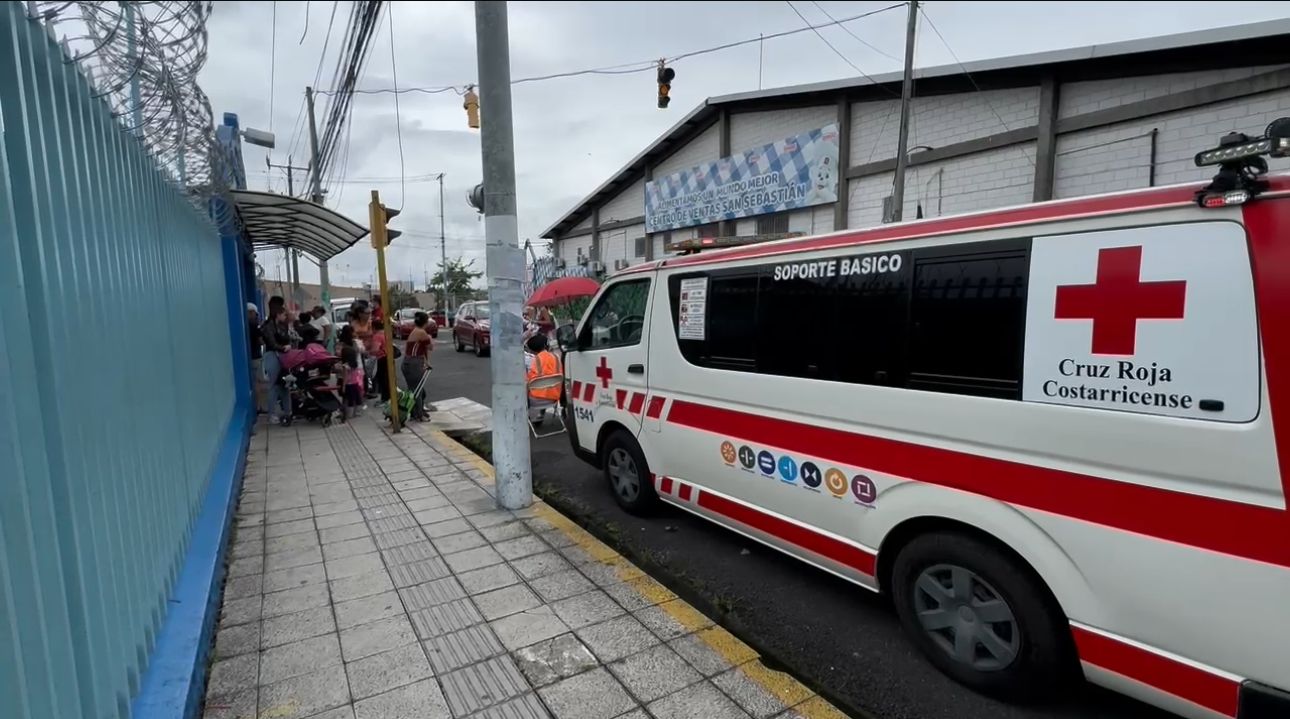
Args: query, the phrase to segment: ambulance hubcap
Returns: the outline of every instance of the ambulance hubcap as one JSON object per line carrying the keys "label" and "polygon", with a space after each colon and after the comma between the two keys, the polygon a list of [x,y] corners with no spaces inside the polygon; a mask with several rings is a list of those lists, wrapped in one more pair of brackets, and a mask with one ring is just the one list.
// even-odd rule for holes
{"label": "ambulance hubcap", "polygon": [[626,501],[634,501],[638,496],[640,489],[639,473],[631,456],[625,449],[615,448],[609,453],[608,464],[610,478],[615,492]]}
{"label": "ambulance hubcap", "polygon": [[963,567],[942,564],[930,567],[922,572],[915,583],[914,602],[918,619],[924,630],[937,646],[955,660],[980,671],[996,671],[1008,667],[1017,657],[1020,647],[1020,632],[1012,610],[995,589],[977,574]]}

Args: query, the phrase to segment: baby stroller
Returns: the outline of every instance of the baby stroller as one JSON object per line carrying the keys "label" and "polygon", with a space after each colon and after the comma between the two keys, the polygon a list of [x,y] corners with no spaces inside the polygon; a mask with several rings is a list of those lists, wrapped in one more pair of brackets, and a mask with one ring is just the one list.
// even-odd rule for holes
{"label": "baby stroller", "polygon": [[[397,396],[395,400],[399,409],[400,422],[405,422],[411,417],[418,393],[423,396],[426,383],[431,373],[431,368],[427,366],[415,388],[410,391],[396,388]],[[384,417],[389,420],[391,416],[389,403],[384,408]]]}
{"label": "baby stroller", "polygon": [[300,417],[310,420],[321,419],[322,426],[327,427],[332,423],[333,416],[341,407],[335,387],[330,384],[332,371],[337,359],[319,345],[309,345],[303,350],[293,350],[283,354],[283,380],[288,389],[292,406],[292,417]]}

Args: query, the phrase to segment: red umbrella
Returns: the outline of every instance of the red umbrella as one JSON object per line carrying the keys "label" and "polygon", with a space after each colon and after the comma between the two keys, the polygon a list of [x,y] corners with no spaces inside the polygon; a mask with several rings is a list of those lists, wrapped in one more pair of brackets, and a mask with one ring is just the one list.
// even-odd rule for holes
{"label": "red umbrella", "polygon": [[593,296],[599,289],[599,285],[595,280],[584,277],[563,277],[548,283],[537,290],[528,300],[526,304],[535,307],[562,305],[572,299]]}

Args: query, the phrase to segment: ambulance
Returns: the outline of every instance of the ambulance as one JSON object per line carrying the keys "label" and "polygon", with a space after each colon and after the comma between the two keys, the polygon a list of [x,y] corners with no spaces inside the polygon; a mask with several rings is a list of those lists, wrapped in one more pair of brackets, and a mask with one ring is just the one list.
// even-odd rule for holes
{"label": "ambulance", "polygon": [[557,332],[565,353],[566,415],[575,452],[602,470],[615,499],[628,512],[644,512],[661,500],[889,597],[908,636],[934,665],[969,688],[1007,699],[1038,698],[1078,676],[1187,718],[1290,718],[1290,176],[1269,176],[1266,157],[1290,157],[1290,118],[1254,138],[1234,133],[1195,160],[1218,171],[1211,182],[1057,201],[680,256],[629,268],[607,280],[580,321]]}

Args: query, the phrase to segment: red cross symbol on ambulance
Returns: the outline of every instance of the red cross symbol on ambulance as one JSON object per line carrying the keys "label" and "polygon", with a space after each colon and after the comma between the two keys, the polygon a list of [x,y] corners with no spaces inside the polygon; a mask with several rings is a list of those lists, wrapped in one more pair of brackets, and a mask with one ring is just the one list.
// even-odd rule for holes
{"label": "red cross symbol on ambulance", "polygon": [[596,368],[595,373],[601,384],[602,388],[608,388],[610,380],[613,378],[613,370],[609,368],[605,357],[601,355],[599,366]]}
{"label": "red cross symbol on ambulance", "polygon": [[1055,319],[1092,320],[1092,354],[1131,356],[1135,354],[1138,320],[1179,320],[1184,318],[1186,284],[1184,280],[1144,282],[1140,280],[1142,245],[1099,249],[1095,284],[1058,286],[1056,290]]}

